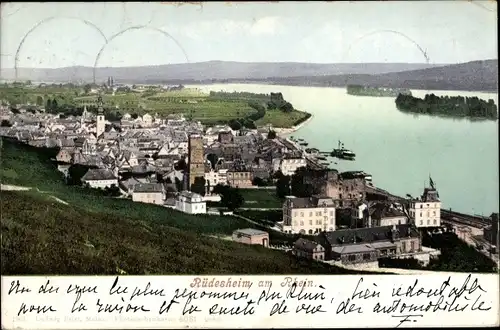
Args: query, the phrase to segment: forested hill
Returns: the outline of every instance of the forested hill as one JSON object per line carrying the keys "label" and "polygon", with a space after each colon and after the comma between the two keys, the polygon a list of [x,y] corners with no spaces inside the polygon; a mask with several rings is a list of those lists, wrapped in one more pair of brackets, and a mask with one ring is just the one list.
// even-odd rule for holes
{"label": "forested hill", "polygon": [[[209,61],[205,62],[172,64],[132,67],[100,67],[96,69],[96,81],[102,82],[112,75],[116,82],[125,83],[156,83],[162,81],[188,81],[235,79],[265,79],[269,77],[310,76],[348,74],[377,74],[435,67],[440,65],[421,63],[311,63],[289,62],[243,62],[221,61]],[[70,67],[52,69],[32,68],[18,68],[18,80],[26,80],[56,82],[68,82],[68,80],[82,80],[88,82],[93,81],[93,67],[74,66]],[[2,79],[15,79],[15,69],[2,69],[1,74]]]}
{"label": "forested hill", "polygon": [[371,75],[364,74],[328,75],[315,77],[309,76],[277,78],[266,78],[263,82],[275,84],[306,86],[327,86],[342,87],[348,85],[362,85],[374,87],[407,88],[413,89],[442,90],[497,91],[498,85],[498,60],[485,60],[445,66],[416,70]]}

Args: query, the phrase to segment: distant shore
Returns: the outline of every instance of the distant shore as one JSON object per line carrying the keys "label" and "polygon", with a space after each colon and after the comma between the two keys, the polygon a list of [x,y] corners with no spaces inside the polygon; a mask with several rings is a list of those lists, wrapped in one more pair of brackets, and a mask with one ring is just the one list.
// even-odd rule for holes
{"label": "distant shore", "polygon": [[[185,82],[186,85],[195,86],[223,85],[238,84],[272,85],[273,86],[300,87],[329,88],[346,88],[348,84],[340,84],[330,85],[315,83],[300,83],[276,81],[245,80],[237,80],[233,81],[227,81],[193,82]],[[480,88],[475,88],[469,89],[461,87],[455,86],[441,86],[437,87],[433,86],[409,86],[405,87],[390,87],[393,88],[403,88],[411,90],[432,91],[445,91],[468,92],[491,93],[498,94],[498,89]]]}

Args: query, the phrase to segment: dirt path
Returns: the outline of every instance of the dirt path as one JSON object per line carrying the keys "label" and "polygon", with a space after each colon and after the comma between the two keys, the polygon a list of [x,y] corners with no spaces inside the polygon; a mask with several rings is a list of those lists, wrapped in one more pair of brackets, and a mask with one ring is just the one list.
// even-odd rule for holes
{"label": "dirt path", "polygon": [[[34,189],[31,187],[27,187],[12,185],[7,185],[1,184],[0,188],[2,188],[0,190],[5,191],[29,191]],[[49,197],[60,203],[64,204],[65,205],[69,205],[69,203],[55,196],[51,195],[49,195]],[[45,194],[50,194],[50,192],[48,191],[42,191],[37,188],[35,188],[38,193]]]}
{"label": "dirt path", "polygon": [[28,191],[32,189],[31,187],[25,187],[21,186],[11,185],[0,184],[0,190],[5,191]]}

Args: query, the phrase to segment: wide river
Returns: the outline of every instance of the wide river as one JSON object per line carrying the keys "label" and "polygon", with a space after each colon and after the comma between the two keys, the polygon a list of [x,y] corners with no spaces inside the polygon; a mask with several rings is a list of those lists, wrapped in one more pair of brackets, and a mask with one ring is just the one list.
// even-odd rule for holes
{"label": "wide river", "polygon": [[[246,84],[219,84],[215,85],[193,86],[206,91],[242,91],[259,93],[282,92],[285,99],[291,102],[295,108],[309,112],[314,116],[309,122],[291,135],[308,141],[310,146],[326,152],[337,146],[339,139],[343,142],[346,148],[351,149],[356,153],[356,161],[335,160],[331,167],[340,171],[361,170],[372,174],[374,185],[401,196],[408,194],[419,196],[423,191],[424,186],[429,184],[430,174],[439,192],[443,207],[466,213],[488,215],[499,210],[499,178],[498,121],[471,121],[467,119],[454,119],[420,115],[407,114],[397,111],[393,97],[372,97],[347,95],[345,88],[304,87]],[[483,99],[494,99],[498,105],[498,94],[457,91],[434,91],[412,90],[413,95],[420,97],[432,92],[436,95],[448,95],[477,96]]]}

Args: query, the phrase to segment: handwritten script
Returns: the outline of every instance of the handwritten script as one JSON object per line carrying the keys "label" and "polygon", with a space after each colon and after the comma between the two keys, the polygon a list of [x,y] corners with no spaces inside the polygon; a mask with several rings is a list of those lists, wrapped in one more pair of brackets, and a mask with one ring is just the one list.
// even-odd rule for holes
{"label": "handwritten script", "polygon": [[301,322],[318,326],[332,326],[340,323],[364,325],[367,319],[391,327],[412,326],[444,319],[449,315],[468,315],[477,320],[487,320],[498,309],[498,300],[493,299],[498,291],[498,286],[492,286],[491,278],[486,278],[482,275],[458,274],[454,275],[410,276],[315,276],[310,278],[302,277],[264,276],[228,277],[224,276],[210,277],[161,276],[157,277],[56,277],[2,278],[2,299],[6,299],[7,315],[13,326],[22,326],[29,322],[41,321],[49,328],[57,327],[66,328],[94,322],[124,322],[124,327],[138,325],[133,322],[158,322],[167,321],[193,325],[210,322],[231,327],[231,324],[245,324],[249,327],[259,325],[258,319],[276,320],[276,324],[283,324],[284,319],[294,326]]}

